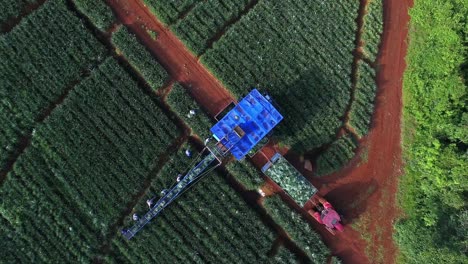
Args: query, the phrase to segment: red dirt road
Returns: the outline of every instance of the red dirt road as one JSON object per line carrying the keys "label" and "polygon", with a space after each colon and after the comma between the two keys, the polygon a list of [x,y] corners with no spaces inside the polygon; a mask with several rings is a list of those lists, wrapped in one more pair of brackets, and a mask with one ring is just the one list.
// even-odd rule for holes
{"label": "red dirt road", "polygon": [[[194,98],[205,107],[208,112],[214,116],[227,106],[234,98],[226,88],[199,63],[198,58],[188,51],[182,42],[160,22],[156,18],[144,5],[140,0],[107,0],[108,3],[122,23],[132,30],[131,31],[137,35],[139,40],[146,46],[157,59],[160,64],[168,71],[173,80],[179,82],[189,89]],[[147,29],[157,33],[156,41],[152,39],[145,29]]]}
{"label": "red dirt road", "polygon": [[[397,249],[392,240],[393,224],[398,212],[394,202],[397,189],[397,181],[401,173],[400,124],[402,101],[402,77],[405,66],[407,24],[409,20],[408,11],[411,2],[396,0],[386,0],[384,4],[384,29],[383,44],[379,58],[378,84],[379,88],[373,122],[373,127],[368,136],[361,140],[361,147],[357,156],[347,167],[335,174],[321,178],[314,178],[310,172],[302,171],[320,190],[320,194],[330,201],[344,215],[347,224],[344,233],[333,236],[311,218],[307,217],[316,231],[320,233],[333,255],[337,255],[346,263],[395,263]],[[232,101],[232,95],[198,61],[174,35],[157,20],[139,0],[107,0],[123,24],[127,25],[150,50],[169,73],[175,81],[179,81],[190,90],[197,101],[204,106],[209,113],[214,116]],[[145,27],[157,33],[157,40],[152,40],[144,28]],[[299,168],[304,167],[298,160],[287,156]],[[273,149],[273,145],[264,150],[266,156],[270,156]],[[272,186],[272,192],[278,192],[277,186]],[[363,241],[361,234],[368,237]],[[306,204],[305,209],[309,208],[311,204]],[[257,160],[266,160],[263,156]],[[301,210],[305,216],[307,211]],[[355,231],[353,227],[362,229]]]}
{"label": "red dirt road", "polygon": [[[348,225],[345,232],[334,237],[325,231],[321,232],[327,245],[331,247],[333,253],[342,258],[345,263],[396,263],[397,248],[393,242],[393,224],[397,216],[396,197],[398,181],[398,177],[402,175],[401,144],[400,130],[402,103],[402,78],[406,65],[404,60],[407,48],[406,40],[409,20],[408,10],[412,5],[412,1],[388,0],[384,2],[384,29],[383,42],[378,60],[379,70],[377,79],[379,89],[372,127],[369,135],[362,139],[359,154],[347,167],[335,174],[320,179],[309,177],[319,189],[321,194],[333,204],[343,214]],[[361,235],[359,231],[363,231],[367,243],[360,239]],[[352,226],[362,229],[353,231]],[[367,257],[363,258],[362,253],[366,253]]]}

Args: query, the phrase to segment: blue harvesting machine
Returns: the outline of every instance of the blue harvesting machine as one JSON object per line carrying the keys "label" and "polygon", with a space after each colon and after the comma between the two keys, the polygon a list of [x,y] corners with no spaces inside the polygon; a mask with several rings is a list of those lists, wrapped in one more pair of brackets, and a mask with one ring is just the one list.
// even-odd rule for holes
{"label": "blue harvesting machine", "polygon": [[153,204],[152,199],[148,201],[149,211],[141,218],[135,217],[136,222],[131,228],[122,230],[122,234],[128,239],[130,239],[149,222],[161,213],[164,209],[189,188],[214,169],[222,164],[222,160],[231,155],[233,155],[237,160],[241,160],[264,138],[272,131],[272,129],[284,118],[273,105],[272,101],[268,95],[263,95],[256,89],[254,89],[238,103],[220,120],[210,129],[216,142],[207,145],[195,160],[196,165],[191,168],[187,173],[177,180],[177,183],[169,189],[162,192],[162,196],[158,201]]}

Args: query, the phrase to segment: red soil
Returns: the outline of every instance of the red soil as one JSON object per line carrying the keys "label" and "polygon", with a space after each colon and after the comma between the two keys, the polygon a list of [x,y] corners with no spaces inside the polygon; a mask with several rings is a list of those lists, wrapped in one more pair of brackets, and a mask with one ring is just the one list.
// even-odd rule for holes
{"label": "red soil", "polygon": [[402,77],[406,65],[404,59],[407,47],[406,38],[408,30],[407,26],[409,19],[408,11],[413,1],[388,0],[384,2],[384,29],[383,42],[377,65],[379,69],[377,80],[379,89],[372,127],[368,136],[362,139],[358,155],[347,167],[335,174],[322,178],[309,178],[319,189],[321,194],[328,200],[343,214],[347,223],[351,223],[359,219],[364,223],[367,235],[371,239],[367,243],[361,239],[360,230],[354,230],[348,225],[343,233],[333,236],[320,227],[316,228],[322,235],[327,245],[332,249],[333,253],[343,259],[345,263],[396,263],[397,248],[393,241],[393,224],[397,216],[396,198],[398,178],[402,173],[400,126],[402,103]]}
{"label": "red soil", "polygon": [[[349,224],[343,233],[333,236],[309,216],[304,209],[310,208],[310,202],[302,209],[285,196],[287,202],[305,215],[330,248],[333,254],[338,256],[346,263],[395,263],[397,249],[392,240],[393,224],[398,212],[395,203],[395,195],[397,191],[397,180],[401,173],[400,125],[402,99],[402,76],[405,66],[407,24],[409,20],[408,9],[411,4],[406,1],[389,0],[384,2],[384,21],[385,25],[382,48],[378,63],[379,67],[378,80],[379,91],[373,121],[373,126],[368,136],[362,139],[358,155],[347,167],[335,174],[321,178],[314,178],[309,171],[301,171],[320,189],[320,194],[328,200],[344,215],[346,223],[352,223],[359,219],[364,222],[365,234],[371,237],[369,243],[362,239],[360,230],[354,230]],[[205,107],[213,117],[233,100],[231,94],[211,75],[173,34],[157,20],[139,0],[120,1],[116,0],[107,0],[124,25],[128,26],[149,49],[175,80],[180,82],[191,91],[196,100]],[[276,149],[270,144],[263,150],[263,154],[257,154],[253,160],[260,168]],[[267,181],[268,194],[281,191],[275,183]],[[145,27],[157,33],[157,39],[153,41],[146,31]],[[293,157],[289,157],[298,168],[304,167],[302,163]],[[280,153],[287,153],[282,148]]]}
{"label": "red soil", "polygon": [[[151,52],[156,57],[158,61],[168,72],[173,79],[188,88],[193,96],[200,104],[204,106],[209,113],[214,116],[235,99],[211,73],[204,68],[193,54],[189,52],[182,42],[160,22],[156,18],[141,1],[137,0],[120,1],[118,0],[108,0],[108,3],[112,8],[122,23],[126,25]],[[156,32],[157,36],[155,41],[151,38],[146,29]]]}

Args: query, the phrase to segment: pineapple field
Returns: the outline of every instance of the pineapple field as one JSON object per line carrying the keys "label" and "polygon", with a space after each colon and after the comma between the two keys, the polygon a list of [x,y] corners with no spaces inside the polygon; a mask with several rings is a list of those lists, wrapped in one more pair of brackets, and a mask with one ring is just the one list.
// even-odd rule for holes
{"label": "pineapple field", "polygon": [[[373,143],[380,140],[386,132],[381,127],[382,111],[397,111],[379,108],[378,100],[393,91],[383,90],[380,68],[387,24],[384,13],[387,0],[312,1],[214,0],[201,1],[195,0],[107,0],[25,0],[1,2],[0,61],[0,118],[3,124],[0,130],[0,233],[1,263],[336,263],[370,263],[377,259],[377,251],[387,246],[381,237],[375,248],[368,249],[370,242],[351,225],[343,234],[332,236],[308,214],[310,193],[306,187],[313,185],[329,198],[351,223],[360,219],[355,212],[375,204],[365,205],[360,194],[354,195],[354,190],[336,191],[347,184],[364,181],[378,164]],[[262,150],[256,149],[243,161],[229,160],[180,197],[131,240],[125,240],[120,231],[133,224],[132,215],[143,215],[147,209],[146,200],[161,196],[161,191],[173,184],[177,175],[188,172],[193,158],[185,152],[198,153],[211,135],[210,130],[227,108],[255,88],[271,95],[284,118]],[[268,151],[281,152],[305,177],[280,187],[272,182],[281,178],[281,172],[268,176],[261,172],[260,156]],[[390,245],[390,251],[382,253],[388,260],[395,256]],[[355,199],[359,204],[347,205],[344,199]],[[384,155],[392,155],[395,149],[387,149]],[[395,128],[399,120],[389,122]],[[312,169],[304,166],[306,160]]]}

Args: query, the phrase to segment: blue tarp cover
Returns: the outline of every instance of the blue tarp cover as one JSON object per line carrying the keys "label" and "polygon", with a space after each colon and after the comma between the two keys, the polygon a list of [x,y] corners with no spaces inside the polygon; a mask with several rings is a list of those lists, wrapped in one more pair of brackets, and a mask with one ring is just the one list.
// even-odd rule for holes
{"label": "blue tarp cover", "polygon": [[[284,118],[265,97],[259,93],[257,89],[254,89],[245,97],[225,116],[215,125],[211,129],[213,136],[229,149],[237,160],[241,159],[264,137]],[[234,130],[238,125],[245,134],[241,135]]]}

